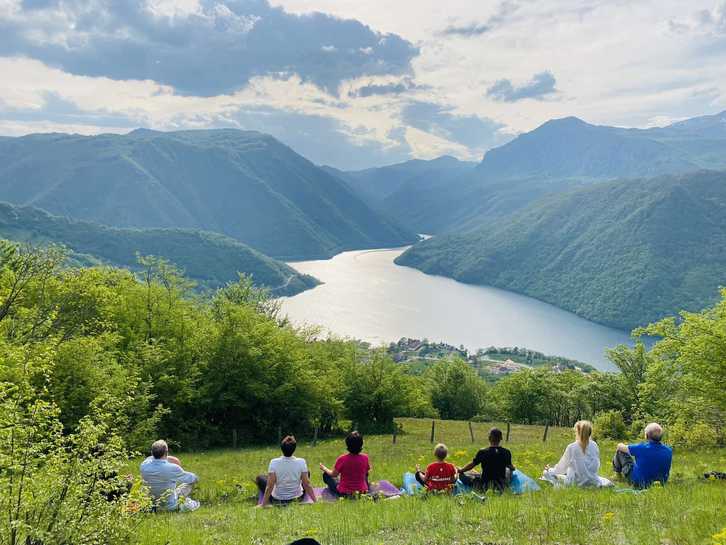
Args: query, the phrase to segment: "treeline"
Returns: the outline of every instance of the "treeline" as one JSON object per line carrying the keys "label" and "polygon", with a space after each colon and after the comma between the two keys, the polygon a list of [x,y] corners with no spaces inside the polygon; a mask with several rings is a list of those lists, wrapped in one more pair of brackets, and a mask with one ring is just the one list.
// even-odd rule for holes
{"label": "treeline", "polygon": [[209,296],[200,296],[174,267],[160,259],[142,258],[139,273],[110,268],[63,268],[64,257],[60,249],[23,247],[3,242],[0,250],[0,379],[9,395],[39,400],[56,408],[64,434],[76,431],[84,418],[104,414],[104,423],[131,448],[144,447],[153,436],[167,437],[182,449],[197,449],[265,441],[277,437],[278,429],[304,434],[335,432],[353,422],[365,432],[392,431],[397,416],[513,421],[528,424],[570,425],[580,418],[599,419],[602,433],[624,436],[652,417],[665,422],[682,442],[692,441],[695,431],[711,443],[723,442],[726,400],[726,291],[722,303],[700,314],[685,314],[636,332],[663,338],[649,351],[642,345],[615,348],[609,355],[622,373],[583,373],[574,369],[558,373],[543,369],[520,371],[488,385],[464,359],[442,359],[420,372],[394,362],[384,350],[369,350],[355,342],[336,339],[317,340],[316,330],[296,328],[279,315],[277,303],[244,277]]}

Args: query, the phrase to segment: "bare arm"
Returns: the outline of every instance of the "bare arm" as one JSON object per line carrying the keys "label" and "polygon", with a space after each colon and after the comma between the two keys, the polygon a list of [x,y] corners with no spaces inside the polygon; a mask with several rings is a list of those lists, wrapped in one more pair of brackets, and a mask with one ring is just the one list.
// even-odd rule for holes
{"label": "bare arm", "polygon": [[319,466],[322,471],[331,477],[336,478],[339,476],[339,472],[335,469],[331,469],[326,467],[324,464],[320,463]]}
{"label": "bare arm", "polygon": [[271,472],[268,475],[267,485],[265,490],[263,499],[262,503],[262,507],[266,507],[270,505],[270,501],[271,493],[276,483],[276,474]]}
{"label": "bare arm", "polygon": [[478,464],[473,461],[461,468],[457,468],[459,473],[464,473],[471,470],[478,465]]}
{"label": "bare arm", "polygon": [[308,473],[303,473],[301,476],[302,486],[305,492],[312,501],[316,502],[317,500],[314,489],[311,485],[309,478]]}

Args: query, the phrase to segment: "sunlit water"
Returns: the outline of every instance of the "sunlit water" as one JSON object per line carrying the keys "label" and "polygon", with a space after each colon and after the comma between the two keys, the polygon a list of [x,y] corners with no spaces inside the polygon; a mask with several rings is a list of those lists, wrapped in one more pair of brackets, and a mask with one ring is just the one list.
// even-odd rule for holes
{"label": "sunlit water", "polygon": [[392,262],[404,249],[379,250],[346,252],[327,260],[290,263],[298,271],[315,276],[325,284],[290,298],[282,298],[282,311],[296,324],[318,325],[336,335],[361,339],[379,345],[406,337],[441,341],[474,349],[492,346],[517,346],[587,362],[600,369],[613,369],[604,354],[606,348],[629,342],[627,333],[590,322],[564,310],[528,297],[495,288],[468,285],[443,277],[426,275],[415,269],[397,266]]}

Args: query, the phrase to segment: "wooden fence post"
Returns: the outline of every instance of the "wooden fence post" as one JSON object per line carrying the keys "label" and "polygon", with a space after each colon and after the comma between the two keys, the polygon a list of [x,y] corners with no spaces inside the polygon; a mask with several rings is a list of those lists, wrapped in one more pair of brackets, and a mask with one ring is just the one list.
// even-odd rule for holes
{"label": "wooden fence post", "polygon": [[506,440],[508,443],[510,439],[510,422],[507,422]]}
{"label": "wooden fence post", "polygon": [[397,441],[397,437],[398,427],[394,421],[394,427],[392,439],[392,444],[394,444],[395,445]]}
{"label": "wooden fence post", "polygon": [[316,424],[314,431],[314,435],[313,439],[312,446],[316,446],[318,440],[319,428],[319,424]]}
{"label": "wooden fence post", "polygon": [[547,422],[544,431],[543,438],[543,442],[546,442],[548,434],[549,426],[549,422]]}
{"label": "wooden fence post", "polygon": [[237,447],[237,439],[238,441],[237,429],[233,429],[232,432],[232,445],[233,449],[236,449]]}
{"label": "wooden fence post", "polygon": [[472,424],[470,420],[468,423],[468,424],[470,435],[472,443],[476,442],[475,441],[475,439]]}
{"label": "wooden fence post", "polygon": [[435,432],[435,420],[432,420],[431,432],[430,441],[432,443],[434,442]]}

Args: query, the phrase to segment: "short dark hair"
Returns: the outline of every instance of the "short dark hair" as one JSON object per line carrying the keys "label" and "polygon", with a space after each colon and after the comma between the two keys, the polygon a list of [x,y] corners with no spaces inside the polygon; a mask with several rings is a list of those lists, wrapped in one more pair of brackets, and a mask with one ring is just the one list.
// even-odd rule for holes
{"label": "short dark hair", "polygon": [[345,441],[347,449],[351,454],[358,454],[362,451],[363,445],[363,436],[357,431],[353,431],[346,437]]}
{"label": "short dark hair", "polygon": [[296,449],[297,444],[294,436],[288,435],[282,439],[281,444],[280,442],[280,447],[284,456],[288,457],[292,456]]}
{"label": "short dark hair", "polygon": [[498,428],[494,427],[489,432],[489,439],[490,443],[498,444],[502,442],[503,435],[502,431]]}

